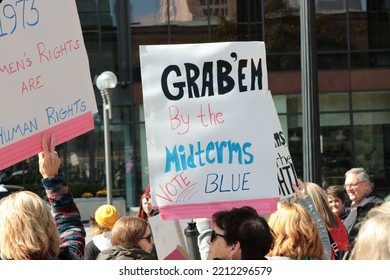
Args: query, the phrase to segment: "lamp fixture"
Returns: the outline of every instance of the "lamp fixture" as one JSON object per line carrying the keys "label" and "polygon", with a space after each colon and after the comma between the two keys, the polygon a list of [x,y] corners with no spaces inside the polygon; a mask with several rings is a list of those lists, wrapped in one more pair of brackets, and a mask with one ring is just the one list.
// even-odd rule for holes
{"label": "lamp fixture", "polygon": [[111,144],[109,122],[111,118],[111,93],[112,89],[116,87],[117,83],[117,77],[113,72],[109,71],[105,71],[98,76],[96,80],[96,86],[100,91],[103,102],[103,113],[104,133],[105,155],[106,179],[107,199],[107,203],[112,205],[112,176],[111,153]]}
{"label": "lamp fixture", "polygon": [[289,139],[289,141],[296,142],[297,142],[301,141],[301,137],[298,136],[296,132],[294,132],[294,133]]}

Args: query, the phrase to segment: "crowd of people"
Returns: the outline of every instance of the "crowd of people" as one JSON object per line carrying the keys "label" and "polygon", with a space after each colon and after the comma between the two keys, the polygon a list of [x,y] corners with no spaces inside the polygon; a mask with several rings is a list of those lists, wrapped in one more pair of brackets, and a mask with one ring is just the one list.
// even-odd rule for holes
{"label": "crowd of people", "polygon": [[[295,197],[278,203],[277,210],[267,218],[258,213],[253,207],[245,206],[216,212],[209,218],[194,219],[198,232],[197,240],[201,260],[327,260],[390,259],[390,201],[386,202],[373,190],[369,175],[363,168],[353,168],[345,173],[345,186],[330,186],[325,190],[315,183],[298,181],[298,185],[294,185]],[[11,194],[0,200],[0,259],[13,260],[137,260],[158,260],[152,231],[148,219],[152,216],[160,214],[152,206],[150,190],[149,185],[139,200],[139,211],[135,216],[123,215],[112,205],[101,205],[90,220],[93,237],[86,245],[86,233],[76,204],[66,182],[66,177],[59,172],[61,161],[55,149],[55,136],[51,137],[49,146],[45,135],[42,140],[42,151],[39,155],[39,171],[42,176],[42,184],[46,194],[44,199],[32,192],[23,190]],[[350,207],[346,207],[347,196],[351,202]]]}

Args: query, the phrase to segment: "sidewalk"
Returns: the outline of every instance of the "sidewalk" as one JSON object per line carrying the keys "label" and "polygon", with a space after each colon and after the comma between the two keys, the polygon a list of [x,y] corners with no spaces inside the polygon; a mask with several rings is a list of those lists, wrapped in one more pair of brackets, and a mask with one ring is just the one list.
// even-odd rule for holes
{"label": "sidewalk", "polygon": [[87,244],[92,238],[91,228],[90,227],[88,223],[84,223],[83,222],[86,233],[85,244]]}

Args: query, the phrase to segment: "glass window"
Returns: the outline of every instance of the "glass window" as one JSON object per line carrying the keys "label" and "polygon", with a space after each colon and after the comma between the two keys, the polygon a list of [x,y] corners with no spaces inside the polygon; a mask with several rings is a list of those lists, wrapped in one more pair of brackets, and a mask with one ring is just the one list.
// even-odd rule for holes
{"label": "glass window", "polygon": [[320,126],[338,126],[342,125],[347,126],[345,125],[350,125],[350,117],[349,113],[324,113],[320,114]]}
{"label": "glass window", "polygon": [[368,29],[366,33],[368,37],[369,48],[373,49],[380,48],[390,48],[390,17],[389,10],[390,4],[388,0],[383,1],[367,1]]}
{"label": "glass window", "polygon": [[[134,188],[135,165],[134,160],[134,139],[132,135],[131,126],[124,124],[114,124],[110,123],[111,147],[112,182],[113,186],[112,191],[114,197],[122,196],[122,198],[126,196],[127,204],[132,206],[132,202],[136,205],[138,203],[137,199],[132,192]],[[105,152],[104,133],[102,125],[95,125],[95,154],[96,158],[94,163],[96,167],[96,183],[104,188],[106,187]]]}
{"label": "glass window", "polygon": [[[345,0],[318,0],[316,1],[317,7],[316,5],[317,11],[317,13],[326,13],[324,14],[331,13],[336,14],[345,12]],[[348,1],[350,0],[346,0]]]}
{"label": "glass window", "polygon": [[[214,23],[211,27],[211,37],[212,35],[211,41],[216,42],[237,41],[237,29],[238,31],[236,19],[232,19],[225,17],[220,17],[222,18],[216,19],[212,22]],[[241,33],[244,30],[240,30]]]}
{"label": "glass window", "polygon": [[319,51],[328,51],[343,50],[347,50],[347,32],[346,15],[345,11],[343,7],[344,0],[339,0],[337,1],[319,1],[317,6],[316,25],[316,33],[317,47]]}
{"label": "glass window", "polygon": [[[123,87],[119,84],[112,90],[111,99],[111,104],[114,106],[118,106],[131,105],[133,102],[133,96],[132,87],[129,86]],[[98,92],[100,96],[101,96],[100,92]],[[98,89],[95,90],[99,91]]]}
{"label": "glass window", "polygon": [[90,181],[90,169],[91,169],[89,157],[89,134],[84,134],[74,139],[70,140],[66,142],[66,157],[65,161],[67,173],[67,178],[69,182],[78,183],[82,182],[86,183]]}
{"label": "glass window", "polygon": [[352,166],[352,140],[350,130],[350,126],[340,125],[335,125],[338,123],[333,123],[332,126],[321,126],[321,138],[322,169],[322,173],[324,180],[323,185],[327,186],[332,185],[342,185],[344,182],[344,173]]}
{"label": "glass window", "polygon": [[375,124],[367,124],[361,125],[359,124],[354,127],[356,163],[356,166],[361,166],[365,168],[369,174],[376,189],[383,197],[390,191],[385,188],[386,184],[385,179],[386,174],[390,169],[389,145],[385,142],[390,142],[389,135],[389,125]]}
{"label": "glass window", "polygon": [[123,123],[130,123],[132,120],[131,111],[131,107],[129,106],[115,106],[113,107],[112,108],[112,117],[110,121],[112,124]]}
{"label": "glass window", "polygon": [[[372,110],[383,109],[390,110],[390,92],[354,92],[352,95],[352,104],[354,110]],[[387,119],[388,124],[389,123],[389,119]]]}
{"label": "glass window", "polygon": [[390,65],[390,51],[379,51],[375,52],[373,51],[371,52],[370,53],[370,66],[377,67],[382,67],[384,66],[389,67]]}
{"label": "glass window", "polygon": [[263,32],[262,6],[262,1],[237,1],[237,19],[238,37],[240,41],[248,41],[255,40],[264,41]]}
{"label": "glass window", "polygon": [[340,93],[323,93],[319,95],[319,104],[320,112],[349,110],[349,96],[347,92],[344,92]]}
{"label": "glass window", "polygon": [[[277,55],[272,54],[268,54],[267,57],[267,67],[268,71],[287,71],[300,70],[301,68],[301,58],[299,54]],[[268,48],[266,44],[267,50]]]}
{"label": "glass window", "polygon": [[266,1],[264,4],[264,15],[265,45],[266,43],[268,53],[279,52],[300,52],[300,28],[299,5],[298,5],[292,1]]}
{"label": "glass window", "polygon": [[371,52],[351,53],[351,67],[354,68],[358,68],[379,67],[389,67],[390,65],[390,51],[369,51]]}
{"label": "glass window", "polygon": [[[289,150],[295,169],[298,178],[303,178],[303,150],[302,133],[302,128],[300,127],[294,127],[289,125],[288,132],[288,144]],[[288,117],[288,122],[292,123],[291,122],[290,117]]]}
{"label": "glass window", "polygon": [[317,63],[318,65],[318,69],[324,70],[327,69],[347,69],[348,67],[348,58],[347,53],[331,53],[333,54],[325,53],[318,53],[317,56],[318,61]]}
{"label": "glass window", "polygon": [[[141,1],[137,0],[130,0],[131,10],[130,14],[131,28],[130,32],[131,34],[131,59],[133,68],[140,65],[139,56],[139,46],[142,45],[167,44],[169,42],[167,20],[167,10],[161,5],[162,1],[158,0],[145,0]],[[134,75],[139,75],[139,68],[135,68]]]}
{"label": "glass window", "polygon": [[107,31],[101,34],[101,38],[97,32],[85,32],[84,30],[83,34],[85,46],[88,53],[90,69],[91,73],[91,78],[100,75],[103,70],[110,69],[114,72],[117,67],[117,38],[116,31]]}
{"label": "glass window", "polygon": [[276,109],[279,114],[287,113],[287,106],[286,99],[286,95],[272,95],[272,96],[274,103]]}
{"label": "glass window", "polygon": [[355,113],[353,114],[354,124],[357,125],[381,124],[389,124],[390,122],[390,111],[386,112],[369,112]]}
{"label": "glass window", "polygon": [[351,42],[350,46],[352,50],[366,50],[370,48],[369,44],[368,31],[368,26],[367,11],[350,11],[349,14],[349,26],[350,40]]}
{"label": "glass window", "polygon": [[293,113],[301,113],[302,111],[302,96],[300,95],[288,95],[287,98],[287,110],[290,114]]}
{"label": "glass window", "polygon": [[375,62],[370,58],[370,53],[368,52],[355,52],[350,54],[351,58],[351,67],[354,68],[365,68],[369,67],[374,66]]}
{"label": "glass window", "polygon": [[84,29],[90,29],[92,28],[97,29],[99,24],[98,16],[96,7],[96,3],[94,0],[84,1],[80,0],[76,0],[76,3],[80,21],[81,25]]}
{"label": "glass window", "polygon": [[117,27],[116,8],[116,0],[102,0],[98,1],[92,0],[76,0],[77,9],[78,11],[81,25],[84,30],[91,29],[97,29],[99,25],[103,27]]}
{"label": "glass window", "polygon": [[145,124],[140,124],[135,126],[136,135],[137,143],[137,157],[136,155],[137,163],[137,179],[138,185],[143,187],[144,188],[146,187],[149,182],[149,171],[148,166],[147,147]]}
{"label": "glass window", "polygon": [[161,5],[162,0],[141,0],[143,1],[135,0],[130,0],[131,6],[131,24],[133,25],[150,26],[162,24],[163,20],[161,13],[163,13],[163,9]]}

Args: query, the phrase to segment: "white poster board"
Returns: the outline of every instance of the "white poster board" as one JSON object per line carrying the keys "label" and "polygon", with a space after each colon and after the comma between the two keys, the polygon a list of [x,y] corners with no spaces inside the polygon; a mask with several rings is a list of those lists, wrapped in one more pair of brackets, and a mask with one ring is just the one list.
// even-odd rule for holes
{"label": "white poster board", "polygon": [[255,208],[260,213],[270,213],[276,210],[276,205],[279,200],[276,177],[275,154],[272,119],[267,108],[268,77],[267,73],[265,47],[263,42],[230,42],[222,43],[140,46],[141,67],[149,168],[153,204],[159,208],[161,219],[179,219],[209,217],[216,211],[247,205]]}
{"label": "white poster board", "polygon": [[97,112],[96,102],[91,79],[88,59],[83,39],[75,1],[49,0],[22,1],[12,0],[5,0],[0,3],[0,45],[2,50],[0,57],[1,108],[0,113],[0,170],[36,154],[41,151],[41,134],[56,134],[57,145],[93,129],[94,124],[92,115]]}
{"label": "white poster board", "polygon": [[268,107],[273,120],[273,128],[274,130],[273,135],[275,144],[276,156],[277,178],[279,194],[281,200],[284,200],[295,195],[292,185],[294,184],[298,185],[296,172],[288,147],[288,143],[284,133],[273,101],[272,96],[269,90],[266,95],[269,103]]}
{"label": "white poster board", "polygon": [[160,260],[166,259],[167,256],[175,250],[178,245],[185,249],[188,253],[187,247],[187,243],[184,231],[188,224],[192,220],[161,220],[159,215],[149,217],[148,220],[152,231],[157,253],[159,261]]}

